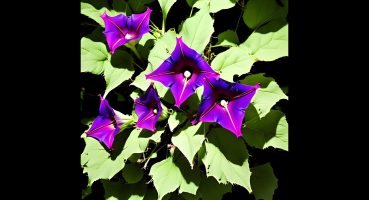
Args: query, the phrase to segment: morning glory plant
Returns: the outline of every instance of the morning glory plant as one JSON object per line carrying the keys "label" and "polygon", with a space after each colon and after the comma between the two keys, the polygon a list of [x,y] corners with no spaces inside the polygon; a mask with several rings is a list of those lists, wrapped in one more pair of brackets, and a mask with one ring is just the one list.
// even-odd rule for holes
{"label": "morning glory plant", "polygon": [[156,90],[155,91],[154,87],[152,82],[149,87],[143,95],[134,101],[135,105],[135,111],[138,116],[138,120],[135,125],[139,128],[143,128],[151,131],[154,132],[156,131],[155,125],[159,118],[161,114],[163,109],[162,108],[160,100]]}
{"label": "morning glory plant", "polygon": [[82,199],[104,198],[109,199],[236,199],[234,195],[241,191],[244,199],[285,199],[280,191],[274,194],[275,189],[283,187],[283,171],[289,167],[272,165],[270,161],[284,162],[279,156],[288,153],[288,82],[281,66],[288,64],[288,0],[275,1],[271,0],[204,1],[148,0],[134,0],[88,1],[82,0],[81,5],[81,120],[81,169],[84,178]]}
{"label": "morning glory plant", "polygon": [[260,85],[251,86],[243,84],[237,83],[231,83],[220,78],[205,78],[204,86],[204,90],[201,101],[196,118],[192,122],[193,125],[199,122],[216,122],[224,128],[229,130],[233,133],[238,137],[242,136],[241,128],[242,124],[245,114],[245,109],[247,108]]}
{"label": "morning glory plant", "polygon": [[171,91],[175,100],[175,106],[179,108],[182,103],[191,95],[194,93],[197,88],[203,85],[204,79],[206,77],[219,77],[219,74],[213,70],[200,54],[186,45],[183,41],[181,37],[176,38],[176,44],[175,48],[170,57],[167,58],[156,70],[149,74],[145,75],[147,79],[155,80],[170,88]]}

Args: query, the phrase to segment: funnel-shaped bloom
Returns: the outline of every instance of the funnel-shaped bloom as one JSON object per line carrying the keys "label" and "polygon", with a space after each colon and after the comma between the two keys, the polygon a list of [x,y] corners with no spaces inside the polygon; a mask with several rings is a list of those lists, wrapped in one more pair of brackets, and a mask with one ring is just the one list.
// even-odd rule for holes
{"label": "funnel-shaped bloom", "polygon": [[133,14],[128,17],[122,14],[114,16],[108,16],[105,12],[100,16],[103,20],[105,25],[105,29],[104,33],[106,37],[109,48],[112,54],[117,48],[131,41],[131,40],[135,40],[142,37],[146,33],[149,31],[149,26],[150,14],[152,11],[149,7],[145,12],[140,14]]}
{"label": "funnel-shaped bloom", "polygon": [[222,127],[227,129],[234,133],[238,137],[242,136],[241,128],[243,119],[245,114],[245,110],[248,106],[256,91],[260,86],[259,84],[252,86],[242,84],[238,83],[231,83],[224,80],[220,78],[219,79],[213,78],[205,78],[204,86],[204,90],[198,112],[196,118],[192,121],[192,125],[198,122],[216,122],[222,126]]}
{"label": "funnel-shaped bloom", "polygon": [[108,101],[100,96],[100,103],[99,114],[95,119],[92,124],[90,128],[86,133],[87,136],[92,137],[98,140],[106,145],[109,150],[111,151],[115,136],[118,134],[121,129],[121,126],[131,118],[129,117],[124,115],[118,111],[114,110],[109,104]]}
{"label": "funnel-shaped bloom", "polygon": [[204,79],[206,77],[219,77],[219,74],[212,69],[199,53],[194,50],[190,48],[183,42],[181,38],[177,38],[176,42],[176,46],[170,57],[165,60],[156,70],[151,73],[146,75],[146,78],[158,81],[167,87],[169,87],[174,97],[175,101],[175,106],[179,107],[188,97],[194,93],[197,88],[203,85]]}
{"label": "funnel-shaped bloom", "polygon": [[158,120],[160,116],[162,111],[162,108],[158,94],[154,88],[152,82],[144,94],[140,97],[135,100],[135,111],[138,117],[138,120],[136,124],[137,127],[149,130],[153,132],[157,131],[156,130],[155,125]]}

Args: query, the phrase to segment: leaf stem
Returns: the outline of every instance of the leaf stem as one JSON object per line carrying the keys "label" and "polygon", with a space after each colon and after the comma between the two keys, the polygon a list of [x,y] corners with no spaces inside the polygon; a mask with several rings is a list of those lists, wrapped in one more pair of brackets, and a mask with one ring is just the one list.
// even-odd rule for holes
{"label": "leaf stem", "polygon": [[144,63],[143,59],[142,58],[136,48],[134,44],[129,43],[125,46],[127,47],[132,50],[132,51],[141,62]]}

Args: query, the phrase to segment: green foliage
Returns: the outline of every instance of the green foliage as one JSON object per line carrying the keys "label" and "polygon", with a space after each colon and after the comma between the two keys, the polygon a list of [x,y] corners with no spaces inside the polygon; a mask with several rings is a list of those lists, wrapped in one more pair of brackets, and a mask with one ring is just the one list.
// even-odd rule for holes
{"label": "green foliage", "polygon": [[100,17],[105,11],[109,16],[113,16],[119,14],[114,10],[109,10],[108,8],[104,7],[100,8],[99,10],[97,9],[92,5],[88,3],[81,2],[81,14],[82,14],[92,19],[97,22],[100,26],[105,27],[102,18]]}
{"label": "green foliage", "polygon": [[213,28],[214,21],[209,14],[208,9],[206,8],[202,8],[204,9],[199,10],[194,16],[189,18],[184,21],[182,28],[179,34],[187,45],[195,50],[199,53],[201,54],[202,53],[209,42],[212,34],[214,31],[214,26]]}
{"label": "green foliage", "polygon": [[96,139],[89,137],[84,138],[86,146],[81,156],[81,164],[84,168],[84,172],[87,172],[89,177],[89,186],[95,181],[99,179],[110,179],[121,170],[122,170],[125,165],[126,160],[131,156],[136,153],[140,153],[144,152],[148,144],[149,138],[140,137],[141,130],[135,129],[130,132],[124,131],[116,136],[114,141],[112,153],[108,152]]}
{"label": "green foliage", "polygon": [[135,163],[129,163],[131,164],[126,164],[122,170],[122,174],[125,181],[130,184],[139,182],[143,177],[143,170]]}
{"label": "green foliage", "polygon": [[243,136],[248,144],[255,147],[263,149],[270,147],[279,148],[288,151],[288,124],[285,115],[281,112],[277,110],[271,110],[265,117],[260,120],[258,119],[254,119],[246,122],[246,126],[243,130]]}
{"label": "green foliage", "polygon": [[288,56],[288,25],[283,21],[275,20],[262,27],[257,31],[252,33],[245,42],[239,45],[246,47],[250,50],[250,54],[254,56],[256,60],[265,61],[272,61],[277,59],[281,57]]}
{"label": "green foliage", "polygon": [[186,192],[191,194],[195,194],[199,186],[200,182],[199,176],[200,172],[198,168],[191,169],[184,157],[178,153],[173,154],[175,155],[167,157],[166,159],[154,164],[151,168],[150,173],[149,173],[152,177],[154,185],[158,193],[158,199],[162,199],[165,195],[176,190],[178,187],[179,193]]}
{"label": "green foliage", "polygon": [[[210,13],[215,13],[219,11],[224,9],[228,9],[234,7],[237,0],[197,0],[192,6],[200,9],[205,7],[208,8]],[[191,1],[189,4],[192,3]],[[188,0],[187,2],[189,2]]]}
{"label": "green foliage", "polygon": [[218,35],[218,43],[217,41],[216,46],[234,47],[238,45],[239,43],[239,39],[237,33],[232,30],[228,30],[223,32]]}
{"label": "green foliage", "polygon": [[200,148],[205,138],[204,136],[206,132],[206,125],[203,123],[199,123],[196,125],[191,125],[190,123],[186,123],[188,124],[184,128],[173,135],[172,140],[173,144],[180,150],[187,159],[192,169],[194,164],[193,159],[195,155]]}
{"label": "green foliage", "polygon": [[254,62],[253,57],[252,57],[245,52],[242,48],[236,47],[231,47],[231,48],[217,55],[213,61],[212,61],[211,65],[214,70],[220,73],[220,77],[230,82],[233,82],[233,76],[236,75],[240,75],[249,72]]}
{"label": "green foliage", "polygon": [[221,200],[223,195],[226,193],[231,192],[231,184],[226,184],[218,183],[216,179],[213,177],[207,177],[201,179],[200,188],[199,186],[198,192],[203,200]]}
{"label": "green foliage", "polygon": [[258,73],[260,74],[256,74],[248,76],[243,80],[241,80],[241,83],[251,85],[255,85],[259,82],[261,84],[261,88],[258,89],[256,93],[251,102],[257,111],[260,118],[264,117],[277,102],[283,99],[288,99],[288,98],[283,92],[276,82],[275,82],[273,78],[267,77],[265,77],[263,73]]}
{"label": "green foliage", "polygon": [[116,182],[108,181],[102,181],[105,192],[105,199],[108,200],[124,200],[122,199],[129,200],[140,200],[144,199],[146,192],[147,188],[146,183],[142,181],[138,183],[132,184],[125,184],[121,181]]}
{"label": "green foliage", "polygon": [[245,8],[246,8],[243,15],[243,19],[247,26],[251,28],[252,29],[256,29],[265,24],[273,20],[277,20],[282,19],[280,20],[285,20],[288,10],[288,4],[287,0],[281,0],[283,6],[279,5],[276,0],[249,0],[246,5]]}
{"label": "green foliage", "polygon": [[112,56],[107,50],[105,44],[99,42],[95,42],[87,38],[81,38],[81,72],[89,72],[95,74],[103,74],[106,81],[106,88],[105,92],[104,97],[112,90],[118,86],[124,81],[129,79],[133,75],[134,71],[132,64],[132,57],[127,52],[119,50]]}
{"label": "green foliage", "polygon": [[271,163],[267,163],[262,165],[251,168],[252,175],[251,176],[251,186],[253,190],[253,194],[254,194],[256,199],[271,200],[273,200],[273,196],[274,192],[277,187],[277,179],[273,173],[273,169],[270,164]]}
{"label": "green foliage", "polygon": [[245,145],[242,140],[236,138],[234,134],[225,129],[221,128],[217,128],[211,130],[208,136],[208,141],[205,141],[205,154],[202,158],[202,162],[204,163],[206,169],[207,177],[211,176],[215,178],[219,183],[225,184],[230,183],[239,185],[251,192],[250,179],[251,172],[250,172],[248,160],[248,152]]}

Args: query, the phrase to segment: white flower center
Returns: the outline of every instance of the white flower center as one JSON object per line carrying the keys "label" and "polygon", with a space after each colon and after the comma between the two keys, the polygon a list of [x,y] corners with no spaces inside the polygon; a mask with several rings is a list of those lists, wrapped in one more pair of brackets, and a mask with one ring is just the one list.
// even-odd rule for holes
{"label": "white flower center", "polygon": [[221,100],[220,102],[221,106],[226,107],[226,105],[229,103],[225,100]]}
{"label": "white flower center", "polygon": [[191,76],[191,72],[187,70],[183,73],[183,74],[185,78],[189,78]]}
{"label": "white flower center", "polygon": [[131,34],[127,33],[125,36],[125,39],[131,39],[135,36],[132,34]]}
{"label": "white flower center", "polygon": [[153,109],[153,113],[156,114],[157,114],[157,109]]}

